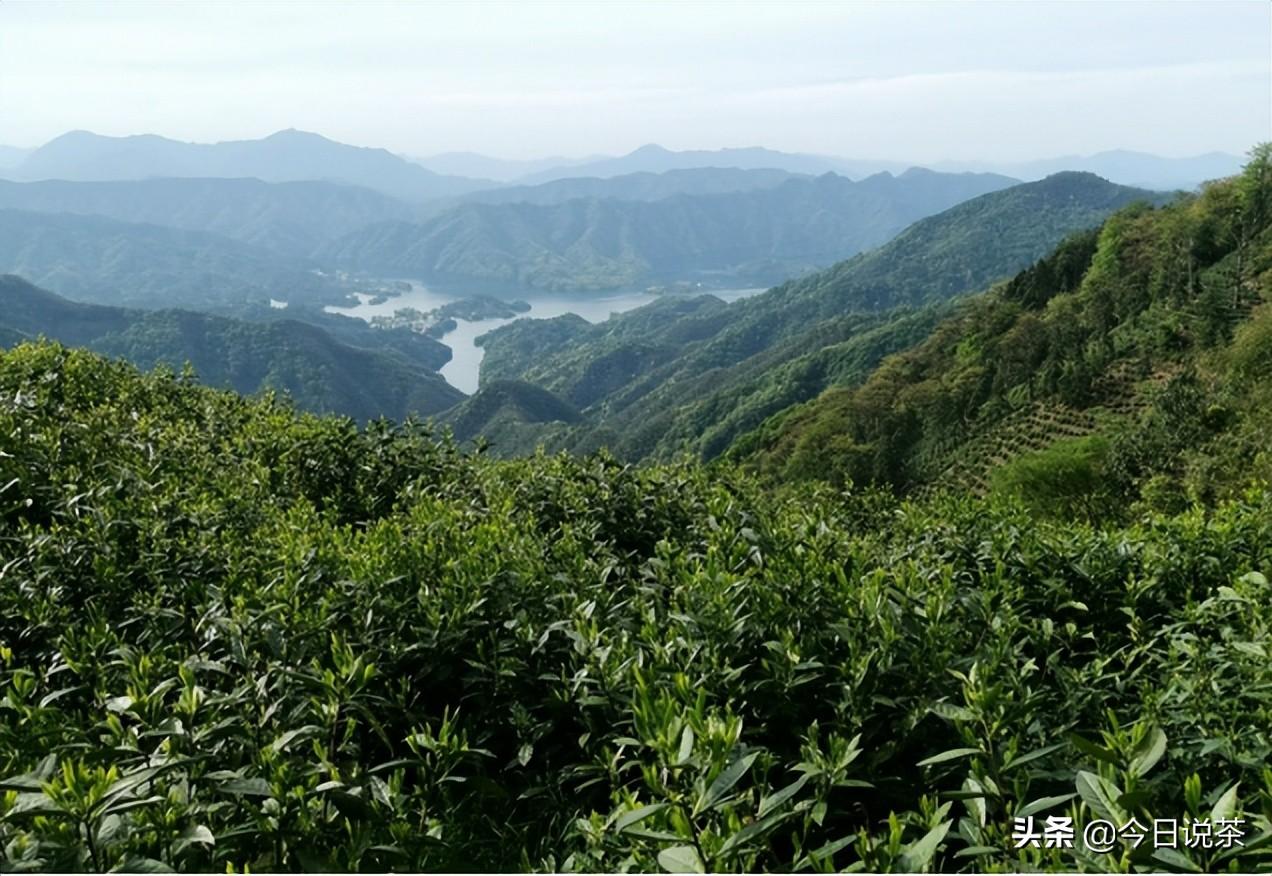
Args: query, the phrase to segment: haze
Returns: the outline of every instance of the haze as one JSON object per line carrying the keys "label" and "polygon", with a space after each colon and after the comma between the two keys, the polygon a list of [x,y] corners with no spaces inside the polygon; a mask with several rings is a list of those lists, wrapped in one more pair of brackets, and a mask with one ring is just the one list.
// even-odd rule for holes
{"label": "haze", "polygon": [[0,144],[32,147],[74,128],[118,136],[146,132],[195,141],[253,138],[288,126],[317,131],[338,140],[420,156],[466,149],[509,158],[625,152],[650,141],[675,149],[760,145],[784,150],[913,161],[1016,160],[1126,148],[1176,156],[1215,150],[1242,153],[1272,132],[1272,4],[1258,1],[1221,3],[992,3],[334,4],[0,4]]}

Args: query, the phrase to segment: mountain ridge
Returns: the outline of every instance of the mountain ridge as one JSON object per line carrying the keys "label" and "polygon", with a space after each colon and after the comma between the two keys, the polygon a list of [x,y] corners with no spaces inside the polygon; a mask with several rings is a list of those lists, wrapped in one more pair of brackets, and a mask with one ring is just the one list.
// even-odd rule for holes
{"label": "mountain ridge", "polygon": [[210,232],[293,257],[305,257],[323,243],[371,223],[391,219],[411,219],[419,215],[415,207],[374,190],[345,183],[311,181],[267,182],[252,178],[223,178],[173,177],[142,180],[91,181],[54,180],[22,182],[0,180],[0,209],[16,209],[34,212],[91,215],[136,224],[160,225],[182,230]]}
{"label": "mountain ridge", "polygon": [[7,175],[22,181],[61,179],[84,181],[136,180],[160,177],[248,177],[270,182],[314,180],[348,182],[407,200],[418,201],[457,195],[495,184],[490,181],[442,176],[380,148],[350,146],[310,132],[287,129],[258,139],[200,143],[186,142],[151,134],[111,137],[84,131],[69,131],[32,151]]}
{"label": "mountain ridge", "polygon": [[[729,304],[659,302],[593,326],[561,321],[522,320],[484,337],[483,379],[517,379],[534,383],[581,407],[587,421],[576,429],[543,435],[552,449],[591,446],[603,432],[611,449],[625,459],[670,458],[686,450],[710,458],[727,450],[733,440],[790,404],[810,398],[832,383],[861,381],[882,357],[919,341],[944,316],[944,300],[975,292],[1028,266],[1073,232],[1097,224],[1117,208],[1137,200],[1168,197],[1076,174],[988,193],[916,222],[888,243],[805,278],[789,281],[758,295]],[[531,451],[538,437],[522,429],[521,445],[505,445],[501,452]]]}
{"label": "mountain ridge", "polygon": [[268,389],[287,392],[301,408],[317,413],[341,413],[363,422],[382,416],[400,420],[412,414],[433,415],[454,406],[466,397],[435,372],[412,366],[392,355],[343,343],[321,328],[303,321],[281,319],[257,323],[180,309],[146,311],[70,301],[11,274],[0,274],[0,326],[12,341],[17,335],[31,340],[41,336],[127,360],[147,371],[161,364],[178,371],[189,361],[204,383],[249,395]]}
{"label": "mountain ridge", "polygon": [[553,204],[460,204],[420,224],[390,223],[368,227],[336,242],[327,253],[333,262],[351,270],[378,271],[446,282],[466,280],[569,291],[631,287],[660,280],[684,280],[697,273],[720,282],[756,285],[825,265],[882,242],[914,220],[971,197],[1012,185],[1016,181],[994,175],[955,175],[932,173],[895,177],[881,173],[858,182],[830,173],[819,177],[791,177],[770,188],[698,195],[679,194],[651,202],[584,198]]}

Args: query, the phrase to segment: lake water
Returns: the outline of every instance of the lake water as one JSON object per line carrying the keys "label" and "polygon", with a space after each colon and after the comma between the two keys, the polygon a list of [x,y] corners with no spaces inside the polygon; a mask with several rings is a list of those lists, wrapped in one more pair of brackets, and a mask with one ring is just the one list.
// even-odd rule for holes
{"label": "lake water", "polygon": [[[439,372],[454,387],[470,394],[477,390],[480,366],[485,351],[474,343],[477,337],[517,319],[532,318],[549,319],[572,312],[593,323],[599,323],[613,315],[634,309],[657,300],[659,296],[643,292],[608,294],[602,293],[595,297],[568,296],[528,291],[516,298],[530,304],[530,311],[512,318],[472,321],[456,320],[457,328],[441,337],[441,341],[452,349],[452,358]],[[468,296],[461,293],[440,292],[411,281],[411,290],[372,305],[370,295],[355,293],[360,304],[349,307],[327,306],[326,311],[369,320],[376,316],[390,316],[398,309],[410,307],[425,312]],[[703,290],[703,294],[710,294],[729,302],[764,291],[762,287],[745,289]]]}

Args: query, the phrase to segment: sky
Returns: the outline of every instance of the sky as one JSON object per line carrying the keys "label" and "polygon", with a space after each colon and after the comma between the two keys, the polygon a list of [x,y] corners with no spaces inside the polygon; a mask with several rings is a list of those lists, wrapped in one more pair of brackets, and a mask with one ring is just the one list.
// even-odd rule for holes
{"label": "sky", "polygon": [[1265,0],[1186,2],[991,2],[675,2],[431,3],[323,2],[41,3],[0,0],[0,143],[31,148],[74,128],[112,135],[151,133],[198,142],[260,137],[287,127],[315,131],[337,140],[418,156],[465,150],[508,158],[624,153],[651,141],[673,149],[761,145],[781,150],[891,160],[1024,160],[1121,148],[1181,157],[1215,150],[1241,154],[1272,135],[1272,4]]}

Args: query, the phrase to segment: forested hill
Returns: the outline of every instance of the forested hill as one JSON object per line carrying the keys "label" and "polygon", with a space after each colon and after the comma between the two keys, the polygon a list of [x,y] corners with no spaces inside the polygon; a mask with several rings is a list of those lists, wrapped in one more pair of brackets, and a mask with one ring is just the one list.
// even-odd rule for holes
{"label": "forested hill", "polygon": [[0,207],[37,212],[95,215],[123,222],[165,226],[193,231],[207,231],[290,256],[306,257],[327,241],[374,222],[413,218],[417,208],[378,192],[355,186],[313,181],[270,183],[255,179],[166,178],[124,181],[88,182],[57,180],[23,183],[0,181]]}
{"label": "forested hill", "polygon": [[1155,204],[1166,203],[1173,195],[1114,184],[1091,173],[1061,172],[1036,182],[1023,184],[963,202],[939,214],[917,222],[883,246],[820,272],[785,284],[782,296],[814,302],[820,316],[855,309],[878,309],[943,300],[984,286],[1004,276],[1003,266],[1022,267],[1045,254],[1061,238],[1073,230],[1095,226],[1115,210],[1137,201]]}
{"label": "forested hill", "polygon": [[1250,477],[1272,479],[1267,439],[1272,425],[1272,160],[1263,146],[1240,176],[1211,184],[1199,195],[1157,210],[1135,205],[1112,216],[1100,230],[1078,235],[1014,279],[966,303],[920,344],[889,359],[860,387],[835,387],[811,403],[785,411],[736,446],[731,454],[780,481],[803,478],[883,483],[900,490],[939,486],[983,492],[993,489],[1022,492],[1057,512],[1096,514],[1137,500],[1162,509],[1239,492]]}
{"label": "forested hill", "polygon": [[72,302],[34,286],[17,277],[0,275],[0,325],[11,344],[21,338],[46,337],[123,358],[147,370],[161,364],[179,372],[189,362],[202,383],[250,394],[270,389],[287,394],[304,410],[345,414],[361,422],[378,417],[426,416],[450,408],[465,397],[433,371],[450,357],[447,348],[421,336],[418,342],[436,348],[429,366],[384,348],[363,349],[338,341],[321,328],[292,320],[255,323],[178,310],[142,311]]}
{"label": "forested hill", "polygon": [[310,270],[307,261],[287,257],[213,233],[118,221],[96,216],[0,209],[0,273],[14,273],[70,298],[94,303],[143,307],[177,307],[211,309],[254,303],[265,305],[273,298],[296,302],[344,302],[346,293]]}
{"label": "forested hill", "polygon": [[825,265],[882,243],[915,220],[1014,182],[1006,177],[913,171],[894,178],[886,173],[857,182],[830,174],[815,178],[791,178],[775,187],[719,194],[681,195],[650,201],[585,198],[555,204],[513,203],[459,205],[421,224],[385,223],[354,232],[327,249],[325,256],[345,268],[444,281],[464,281],[559,290],[596,290],[683,279],[700,274],[753,286]]}
{"label": "forested hill", "polygon": [[[1114,185],[1084,174],[1064,174],[1036,183],[1024,184],[988,194],[918,222],[885,246],[801,281],[795,281],[730,305],[658,303],[594,326],[563,321],[523,321],[495,331],[484,339],[483,379],[518,379],[549,389],[583,410],[584,421],[571,427],[536,425],[492,435],[496,452],[529,452],[541,440],[551,447],[590,448],[604,443],[625,458],[670,457],[687,450],[710,458],[724,452],[735,439],[788,406],[808,400],[832,384],[861,382],[882,357],[920,342],[944,314],[941,298],[980,291],[993,281],[1009,277],[1077,230],[1095,225],[1120,206],[1144,199],[1163,200],[1166,196]],[[886,309],[905,306],[894,321]]]}

